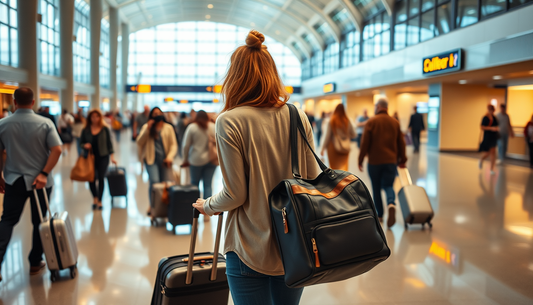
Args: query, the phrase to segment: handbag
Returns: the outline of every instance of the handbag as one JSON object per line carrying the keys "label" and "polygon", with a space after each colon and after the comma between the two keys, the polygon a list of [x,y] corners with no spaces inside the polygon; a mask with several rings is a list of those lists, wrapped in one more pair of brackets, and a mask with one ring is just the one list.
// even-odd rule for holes
{"label": "handbag", "polygon": [[89,150],[86,157],[82,156],[79,156],[74,166],[71,171],[70,175],[70,179],[75,181],[86,182],[94,182],[95,172],[94,166],[95,164],[95,158],[93,153]]}
{"label": "handbag", "polygon": [[[306,137],[306,133],[296,107],[288,104],[291,118],[290,126],[291,158],[293,178],[281,181],[269,194],[269,202],[273,227],[285,271],[284,279],[287,287],[294,288],[343,280],[365,273],[387,259],[391,254],[383,231],[379,222],[374,204],[366,186],[359,178],[352,173],[340,170],[333,170],[327,167],[314,152]],[[298,131],[312,152],[322,171],[315,179],[302,179],[298,166]]]}

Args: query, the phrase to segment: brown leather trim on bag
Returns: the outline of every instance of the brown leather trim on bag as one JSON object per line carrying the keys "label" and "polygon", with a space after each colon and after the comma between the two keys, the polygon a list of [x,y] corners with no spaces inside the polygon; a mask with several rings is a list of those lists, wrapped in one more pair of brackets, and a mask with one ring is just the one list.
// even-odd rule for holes
{"label": "brown leather trim on bag", "polygon": [[329,199],[335,198],[337,196],[343,191],[345,187],[353,182],[358,180],[358,178],[357,177],[353,175],[349,175],[339,182],[335,188],[329,192],[327,193],[323,193],[316,189],[311,189],[311,190],[298,185],[292,185],[291,187],[294,194],[298,194],[319,195]]}

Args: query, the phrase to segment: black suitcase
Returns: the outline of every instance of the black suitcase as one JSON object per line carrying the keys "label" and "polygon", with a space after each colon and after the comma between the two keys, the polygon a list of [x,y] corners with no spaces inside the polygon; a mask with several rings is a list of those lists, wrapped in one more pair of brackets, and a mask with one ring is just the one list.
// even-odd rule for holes
{"label": "black suitcase", "polygon": [[226,275],[226,265],[224,256],[218,253],[220,241],[223,219],[223,214],[219,214],[215,243],[214,252],[195,253],[195,246],[197,237],[199,212],[194,208],[191,241],[189,255],[182,255],[164,258],[160,261],[159,265],[152,298],[151,305],[169,305],[178,304],[185,305],[192,304],[227,305],[229,297],[229,288]]}
{"label": "black suitcase", "polygon": [[168,221],[173,227],[174,234],[176,232],[175,229],[177,225],[192,224],[192,220],[190,217],[190,209],[192,204],[197,201],[198,198],[200,198],[200,194],[199,190],[197,186],[190,185],[184,186],[179,185],[175,185],[168,188],[169,198],[168,212],[167,215]]}
{"label": "black suitcase", "polygon": [[111,197],[111,204],[113,207],[113,201],[114,197],[122,196],[126,196],[126,206],[127,204],[127,191],[126,172],[125,168],[116,166],[110,169],[109,168],[107,175],[106,175],[108,183],[110,193]]}

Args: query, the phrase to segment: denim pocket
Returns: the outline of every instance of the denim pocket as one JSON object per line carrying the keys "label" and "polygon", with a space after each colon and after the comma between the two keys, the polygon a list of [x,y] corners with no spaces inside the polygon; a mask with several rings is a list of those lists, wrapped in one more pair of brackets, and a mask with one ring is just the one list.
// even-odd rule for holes
{"label": "denim pocket", "polygon": [[240,260],[239,261],[240,263],[241,275],[245,276],[254,277],[264,277],[265,275],[255,271],[246,265]]}

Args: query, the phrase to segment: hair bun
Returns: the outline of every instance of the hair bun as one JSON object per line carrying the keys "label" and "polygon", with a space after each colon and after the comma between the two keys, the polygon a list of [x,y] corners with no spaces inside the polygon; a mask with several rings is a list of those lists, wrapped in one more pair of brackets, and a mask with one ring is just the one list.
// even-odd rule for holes
{"label": "hair bun", "polygon": [[246,39],[246,43],[247,47],[260,50],[263,47],[262,44],[264,42],[265,38],[263,34],[255,30],[251,30],[248,35]]}

